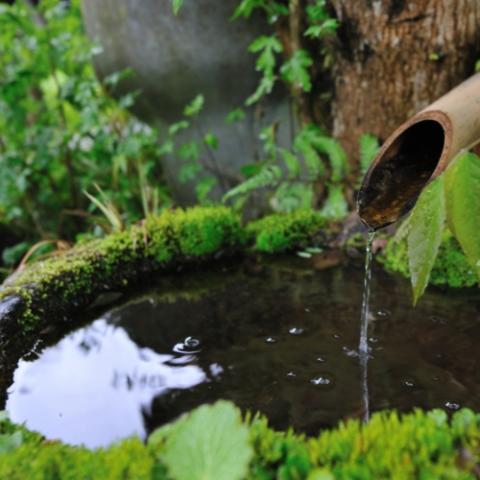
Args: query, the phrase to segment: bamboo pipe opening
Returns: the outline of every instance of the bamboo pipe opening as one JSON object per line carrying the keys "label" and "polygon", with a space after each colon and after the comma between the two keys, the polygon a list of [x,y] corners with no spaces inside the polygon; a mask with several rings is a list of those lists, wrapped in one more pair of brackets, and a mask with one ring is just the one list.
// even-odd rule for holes
{"label": "bamboo pipe opening", "polygon": [[446,134],[444,127],[439,121],[431,119],[424,119],[411,124],[403,130],[392,136],[393,140],[385,144],[366,175],[358,196],[358,211],[361,219],[369,228],[375,230],[393,223],[413,208],[418,197],[434,174],[444,151]]}

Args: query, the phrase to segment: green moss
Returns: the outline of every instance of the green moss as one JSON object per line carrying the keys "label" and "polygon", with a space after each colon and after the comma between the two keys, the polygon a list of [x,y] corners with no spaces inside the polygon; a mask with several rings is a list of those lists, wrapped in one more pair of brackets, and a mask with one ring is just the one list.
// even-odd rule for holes
{"label": "green moss", "polygon": [[247,232],[249,236],[253,238],[254,247],[257,251],[269,253],[275,253],[285,251],[294,248],[306,246],[310,243],[312,239],[326,224],[325,220],[319,213],[312,210],[300,210],[290,214],[277,214],[271,215],[252,223],[247,226]]}
{"label": "green moss", "polygon": [[[331,430],[321,432],[317,438],[309,438],[289,432],[276,432],[268,427],[266,419],[260,416],[244,421],[249,430],[249,442],[254,451],[247,478],[251,480],[276,479],[360,479],[384,479],[401,480],[413,478],[430,479],[475,479],[475,469],[480,459],[480,416],[466,409],[455,412],[450,421],[444,411],[437,410],[426,412],[419,411],[401,416],[394,412],[374,414],[370,422],[364,426],[359,420],[350,420]],[[167,442],[151,442],[144,444],[136,439],[125,440],[109,448],[92,451],[45,440],[39,435],[27,431],[4,420],[0,425],[0,478],[44,480],[77,479],[170,479],[163,461],[162,450]],[[4,447],[15,432],[21,432],[20,446],[17,437],[9,449]],[[164,435],[173,435],[177,424],[172,424]],[[184,462],[188,462],[189,449],[186,449]]]}
{"label": "green moss", "polygon": [[79,308],[92,302],[99,293],[106,290],[124,287],[133,281],[139,280],[142,274],[148,273],[193,259],[202,259],[222,249],[237,249],[242,245],[244,237],[238,216],[225,207],[208,207],[183,210],[179,209],[167,211],[157,217],[152,217],[139,226],[135,226],[127,231],[113,234],[103,239],[81,245],[62,255],[40,262],[34,263],[16,276],[12,283],[3,287],[0,293],[0,299],[14,295],[19,296],[24,300],[25,312],[17,319],[22,331],[30,331],[40,326],[44,312],[64,314],[72,309],[72,304]]}
{"label": "green moss", "polygon": [[225,206],[167,210],[157,217],[152,217],[126,231],[112,234],[103,239],[80,244],[65,254],[32,264],[18,274],[14,280],[0,290],[0,299],[16,295],[23,299],[24,311],[17,319],[19,330],[32,333],[42,327],[47,311],[50,323],[54,317],[66,317],[73,311],[87,306],[102,292],[114,289],[121,289],[141,279],[142,275],[188,262],[205,260],[222,251],[239,251],[248,246],[247,241],[256,250],[264,252],[277,252],[308,244],[325,222],[315,211],[301,211],[288,215],[273,215],[243,228],[238,216]]}
{"label": "green moss", "polygon": [[[461,287],[470,287],[476,285],[477,281],[475,274],[461,248],[457,241],[447,229],[443,235],[442,241],[439,252],[430,276],[430,284],[441,286],[445,285],[456,288]],[[406,240],[397,241],[396,239],[391,239],[388,244],[382,259],[384,264],[387,269],[393,272],[397,272],[408,278],[410,277],[409,272]]]}

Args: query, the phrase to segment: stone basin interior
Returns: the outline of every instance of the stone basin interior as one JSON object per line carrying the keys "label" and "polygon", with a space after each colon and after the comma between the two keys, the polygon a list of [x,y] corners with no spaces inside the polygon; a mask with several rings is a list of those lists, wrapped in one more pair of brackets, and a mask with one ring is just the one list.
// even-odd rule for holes
{"label": "stone basin interior", "polygon": [[[365,373],[356,353],[364,271],[354,266],[315,271],[307,260],[289,260],[263,264],[246,263],[218,267],[207,272],[185,273],[166,279],[108,309],[90,323],[68,334],[55,345],[38,345],[28,357],[20,359],[6,393],[6,407],[12,420],[21,423],[51,439],[93,447],[104,446],[133,434],[144,438],[156,428],[201,404],[221,398],[231,400],[242,409],[263,412],[275,428],[289,428],[312,435],[347,418],[364,416],[365,410]],[[454,410],[464,406],[480,410],[480,362],[476,340],[480,335],[480,301],[476,292],[430,290],[414,310],[408,282],[376,269],[373,274],[370,337],[371,354],[368,364],[368,398],[370,411],[394,408],[405,412],[417,407]]]}

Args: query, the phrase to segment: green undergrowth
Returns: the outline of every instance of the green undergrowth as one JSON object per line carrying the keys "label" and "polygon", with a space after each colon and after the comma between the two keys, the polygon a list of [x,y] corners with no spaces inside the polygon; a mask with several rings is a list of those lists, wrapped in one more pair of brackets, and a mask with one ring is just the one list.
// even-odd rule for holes
{"label": "green undergrowth", "polygon": [[[463,287],[471,287],[477,284],[477,278],[471,266],[457,241],[449,231],[445,230],[442,236],[442,242],[432,270],[429,279],[429,283],[438,286],[447,286],[456,288]],[[389,242],[381,259],[387,270],[399,273],[408,278],[410,278],[407,247],[407,239],[398,240],[393,237]]]}
{"label": "green undergrowth", "polygon": [[312,240],[326,225],[326,221],[319,213],[312,210],[297,210],[299,211],[287,215],[277,214],[271,215],[251,223],[247,227],[247,233],[254,239],[253,243],[256,250],[260,252],[271,253],[275,253],[291,249],[293,247],[303,247],[308,246]]}
{"label": "green undergrowth", "polygon": [[352,480],[387,479],[396,480],[419,479],[474,479],[480,456],[480,416],[466,409],[456,412],[449,421],[445,411],[437,410],[399,415],[394,412],[374,414],[370,422],[364,426],[359,420],[350,420],[331,430],[322,431],[317,438],[308,438],[291,432],[277,432],[269,428],[265,417],[248,415],[242,419],[240,412],[231,403],[220,401],[211,406],[202,406],[152,434],[146,443],[134,438],[125,440],[106,449],[91,450],[46,440],[39,435],[12,424],[6,419],[0,422],[0,478],[15,480],[113,479],[232,480],[250,479],[255,480],[330,480],[339,479]]}
{"label": "green undergrowth", "polygon": [[19,297],[22,301],[22,313],[16,315],[17,326],[13,325],[10,330],[33,331],[41,327],[42,319],[47,315],[68,316],[73,309],[86,308],[102,292],[114,289],[120,289],[139,281],[146,275],[161,270],[206,260],[225,252],[230,254],[251,248],[257,251],[273,253],[283,251],[307,244],[325,222],[314,211],[304,211],[283,215],[273,215],[244,227],[236,213],[224,206],[169,210],[158,216],[153,216],[125,231],[114,233],[102,239],[79,245],[64,254],[30,264],[0,288],[0,299]]}

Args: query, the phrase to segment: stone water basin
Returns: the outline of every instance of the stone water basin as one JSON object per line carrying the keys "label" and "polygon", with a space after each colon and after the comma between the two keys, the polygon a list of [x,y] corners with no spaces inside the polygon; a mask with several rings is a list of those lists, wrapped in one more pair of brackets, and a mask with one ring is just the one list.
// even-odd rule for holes
{"label": "stone water basin", "polygon": [[[231,400],[244,410],[260,411],[266,414],[274,427],[284,429],[291,426],[297,431],[316,435],[320,429],[336,425],[340,420],[365,415],[365,373],[357,354],[363,275],[362,267],[346,266],[316,272],[307,260],[290,258],[262,264],[245,263],[219,266],[204,272],[187,272],[170,277],[122,300],[53,345],[39,344],[28,357],[20,359],[7,393],[6,408],[12,420],[53,439],[91,447],[104,446],[133,434],[144,438],[156,428],[201,404],[221,398]],[[368,366],[368,401],[370,410],[394,409],[409,411],[416,407],[455,410],[461,407],[480,409],[480,359],[477,353],[480,334],[480,300],[475,291],[430,290],[413,309],[408,281],[388,275],[378,268],[373,272],[369,341],[371,351]]]}

